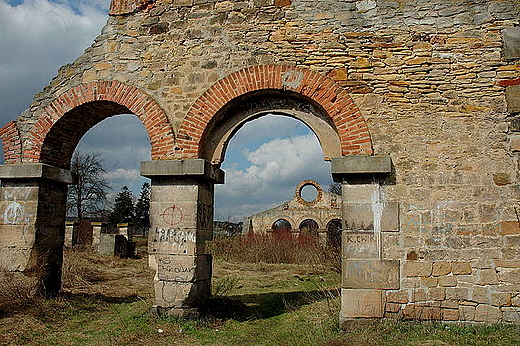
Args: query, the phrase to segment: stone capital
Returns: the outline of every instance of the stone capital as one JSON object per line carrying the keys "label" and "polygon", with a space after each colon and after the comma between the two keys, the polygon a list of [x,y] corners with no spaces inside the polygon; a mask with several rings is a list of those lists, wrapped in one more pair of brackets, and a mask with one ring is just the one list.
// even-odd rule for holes
{"label": "stone capital", "polygon": [[221,184],[224,183],[224,171],[204,159],[181,159],[177,160],[154,160],[141,162],[141,175],[149,178],[160,177],[165,177],[200,178],[210,180],[217,184]]}
{"label": "stone capital", "polygon": [[0,179],[5,180],[32,179],[44,179],[56,181],[62,183],[69,184],[73,183],[73,179],[69,170],[46,164],[40,163],[25,163],[23,164],[18,164],[0,165]]}
{"label": "stone capital", "polygon": [[333,158],[331,169],[333,175],[350,174],[363,174],[386,173],[390,173],[392,170],[391,157],[386,155],[373,156],[361,155],[355,155],[351,156],[345,156]]}

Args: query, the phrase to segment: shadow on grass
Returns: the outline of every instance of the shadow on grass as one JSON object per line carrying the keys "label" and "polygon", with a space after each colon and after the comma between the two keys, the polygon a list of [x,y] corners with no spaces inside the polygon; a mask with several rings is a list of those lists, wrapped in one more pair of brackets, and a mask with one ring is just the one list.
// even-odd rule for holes
{"label": "shadow on grass", "polygon": [[233,319],[239,321],[244,321],[260,319],[265,319],[296,310],[302,306],[316,302],[334,298],[339,295],[338,290],[313,290],[311,291],[275,292],[256,294],[239,295],[226,297],[212,297],[200,310],[204,317],[212,317],[220,319]]}

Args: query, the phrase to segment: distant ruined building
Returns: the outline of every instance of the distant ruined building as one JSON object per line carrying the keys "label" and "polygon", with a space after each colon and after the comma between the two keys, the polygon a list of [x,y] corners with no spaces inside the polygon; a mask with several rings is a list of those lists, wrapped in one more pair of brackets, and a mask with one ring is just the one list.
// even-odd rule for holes
{"label": "distant ruined building", "polygon": [[[277,207],[252,215],[244,219],[243,233],[250,234],[267,234],[279,232],[289,232],[294,234],[312,237],[317,239],[323,244],[338,247],[341,245],[341,220],[342,216],[341,205],[341,196],[331,192],[324,191],[320,184],[312,180],[304,180],[296,188],[294,197],[290,200]],[[312,186],[315,190],[315,198],[307,200],[302,195],[302,190],[308,186]]]}
{"label": "distant ruined building", "polygon": [[340,323],[367,318],[384,318],[484,322],[520,322],[520,177],[518,172],[520,147],[520,3],[515,0],[147,0],[113,0],[107,24],[92,45],[74,62],[64,66],[21,115],[0,130],[6,164],[0,167],[0,266],[20,275],[38,275],[42,294],[54,295],[60,289],[67,184],[72,181],[69,169],[73,151],[84,134],[103,119],[119,114],[134,114],[142,121],[151,142],[150,161],[141,163],[141,174],[152,179],[149,242],[150,263],[156,272],[154,311],[182,316],[194,314],[210,295],[211,259],[204,243],[212,239],[214,186],[225,182],[221,166],[230,139],[246,122],[268,114],[286,115],[301,120],[316,134],[335,181],[342,184],[342,251],[343,255]]}

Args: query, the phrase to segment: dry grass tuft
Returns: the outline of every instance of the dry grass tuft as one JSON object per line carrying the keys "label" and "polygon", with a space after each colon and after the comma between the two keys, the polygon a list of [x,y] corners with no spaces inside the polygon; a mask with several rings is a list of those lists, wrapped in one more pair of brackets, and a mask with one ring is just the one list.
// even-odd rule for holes
{"label": "dry grass tuft", "polygon": [[341,272],[341,255],[339,249],[328,247],[322,244],[314,238],[300,235],[295,235],[288,233],[282,233],[278,234],[258,235],[237,235],[230,237],[223,236],[215,238],[209,245],[210,252],[220,260],[233,262],[266,263],[305,264],[310,265],[325,266],[336,272]]}
{"label": "dry grass tuft", "polygon": [[36,293],[37,279],[35,278],[25,276],[21,273],[8,271],[2,268],[0,271],[0,307],[6,307],[11,305],[20,304],[33,298]]}

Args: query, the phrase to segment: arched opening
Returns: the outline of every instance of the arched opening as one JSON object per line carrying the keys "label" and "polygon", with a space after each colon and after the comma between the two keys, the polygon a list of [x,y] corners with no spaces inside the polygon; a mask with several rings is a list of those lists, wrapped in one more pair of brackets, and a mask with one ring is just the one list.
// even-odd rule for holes
{"label": "arched opening", "polygon": [[318,224],[315,220],[311,219],[306,219],[301,222],[299,227],[300,233],[300,234],[304,236],[308,236],[313,238],[317,238],[318,236],[319,225]]}
{"label": "arched opening", "polygon": [[341,247],[341,239],[342,223],[340,219],[334,219],[330,221],[329,221],[327,225],[327,244],[328,246],[333,248],[338,249]]}
{"label": "arched opening", "polygon": [[128,108],[115,102],[109,101],[94,101],[78,106],[67,112],[58,120],[55,122],[48,132],[41,147],[40,162],[46,163],[65,168],[69,168],[72,156],[77,145],[86,132],[102,121],[110,117],[121,114],[133,114]]}
{"label": "arched opening", "polygon": [[[226,174],[226,184],[215,186],[215,216],[231,219],[235,216],[246,216],[249,234],[241,240],[216,238],[211,246],[216,251],[212,252],[215,288],[235,275],[230,271],[224,274],[221,267],[230,268],[237,265],[255,268],[255,262],[272,263],[272,271],[283,270],[278,266],[290,264],[290,271],[309,272],[311,267],[327,267],[321,259],[327,257],[322,253],[325,248],[319,238],[319,222],[304,210],[324,202],[326,193],[321,190],[320,184],[326,186],[332,184],[329,159],[341,155],[340,139],[334,124],[325,110],[306,96],[286,90],[260,90],[238,97],[217,112],[204,130],[200,141],[199,156],[222,168]],[[275,284],[276,288],[264,289],[266,293],[276,295],[278,287],[294,292],[296,297],[306,289],[288,279]],[[339,281],[339,275],[331,274],[326,284],[336,288]],[[294,134],[298,141],[286,138],[283,132],[293,132],[299,125],[303,130]],[[316,274],[309,274],[309,280],[320,280],[326,269],[319,269]],[[260,133],[272,133],[273,137],[261,143]],[[246,163],[235,158],[244,152],[248,153]],[[229,256],[233,251],[229,244],[238,244],[235,257]],[[288,159],[286,152],[296,153],[294,158]],[[247,140],[256,142],[254,147],[248,147]],[[227,249],[227,254],[219,255],[221,249]],[[299,151],[307,147],[313,147],[307,151]],[[273,126],[268,125],[268,121],[273,121]],[[221,262],[225,255],[226,263]]]}
{"label": "arched opening", "polygon": [[[34,245],[31,250],[20,255],[21,264],[26,272],[33,272],[35,276],[39,277],[41,294],[52,295],[58,292],[61,286],[61,270],[63,262],[63,253],[67,198],[67,184],[72,183],[68,170],[71,166],[71,159],[77,145],[86,132],[105,119],[122,114],[134,114],[138,116],[140,126],[146,130],[145,138],[151,147],[151,155],[153,159],[168,158],[174,145],[173,132],[163,111],[150,97],[134,87],[118,82],[93,82],[74,87],[57,98],[44,108],[39,110],[40,115],[29,131],[28,138],[24,138],[19,152],[10,153],[12,162],[18,160],[24,163],[36,163],[28,166],[42,170],[41,177],[31,182],[32,196],[38,196],[30,222],[34,228]],[[14,140],[21,140],[17,132],[12,130]],[[121,130],[116,125],[109,129],[114,131]],[[117,136],[111,136],[110,140],[116,140]],[[120,158],[120,163],[126,159]]]}
{"label": "arched opening", "polygon": [[280,234],[281,233],[290,233],[292,229],[292,226],[289,221],[288,221],[284,219],[279,219],[273,223],[271,227],[272,232]]}
{"label": "arched opening", "polygon": [[323,152],[324,159],[329,160],[333,157],[341,156],[341,150],[340,139],[331,120],[320,106],[308,98],[293,92],[276,90],[261,90],[246,94],[229,102],[225,107],[218,111],[208,124],[202,136],[199,152],[199,156],[206,159],[214,164],[221,164],[224,160],[225,152],[232,137],[247,123],[253,120],[258,119],[269,114],[286,116],[298,119],[311,129],[318,139]]}

